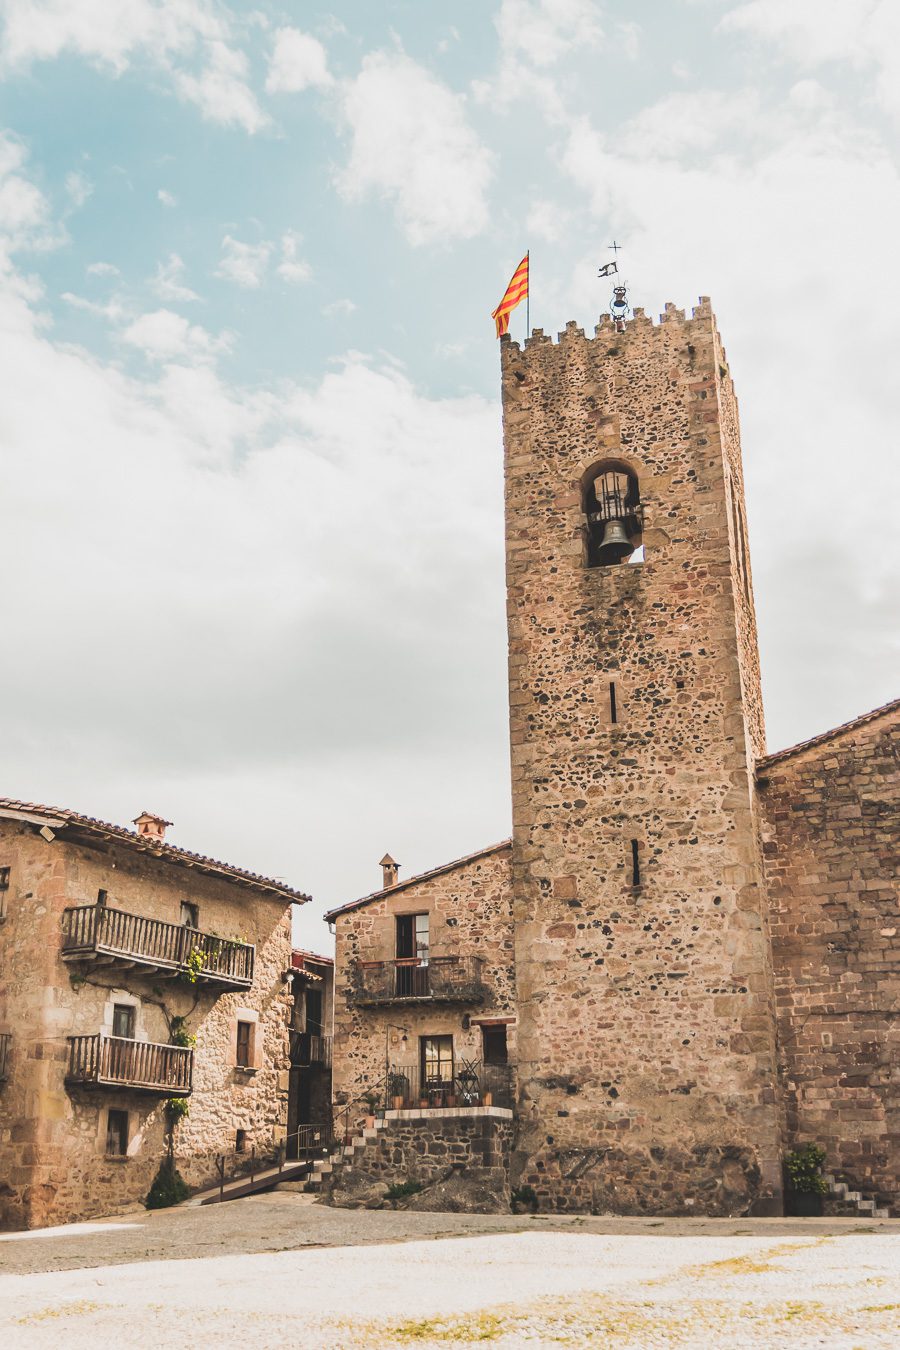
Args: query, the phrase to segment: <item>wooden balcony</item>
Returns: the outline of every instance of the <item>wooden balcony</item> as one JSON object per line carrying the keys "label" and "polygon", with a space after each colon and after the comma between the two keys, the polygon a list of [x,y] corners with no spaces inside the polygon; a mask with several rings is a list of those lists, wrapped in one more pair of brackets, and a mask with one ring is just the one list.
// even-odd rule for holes
{"label": "wooden balcony", "polygon": [[144,917],[101,905],[84,905],[64,910],[64,931],[62,953],[65,960],[107,965],[120,969],[136,967],[163,977],[183,976],[193,982],[230,988],[248,988],[252,984],[255,952],[253,945],[228,940],[187,927]]}
{"label": "wooden balcony", "polygon": [[0,1083],[6,1081],[8,1077],[10,1054],[10,1050],[12,1034],[8,1032],[6,1033],[0,1033]]}
{"label": "wooden balcony", "polygon": [[295,1068],[306,1067],[326,1067],[331,1064],[332,1054],[332,1037],[305,1032],[290,1031],[290,1065]]}
{"label": "wooden balcony", "polygon": [[418,959],[399,959],[384,961],[361,961],[356,963],[349,999],[358,1006],[401,1003],[444,1003],[481,1004],[488,993],[483,980],[483,959],[473,955],[460,956],[436,956],[425,961]]}
{"label": "wooden balcony", "polygon": [[69,1037],[69,1061],[66,1077],[66,1083],[88,1086],[121,1088],[176,1097],[188,1096],[192,1090],[193,1050],[182,1046],[145,1042],[112,1036],[102,1033]]}

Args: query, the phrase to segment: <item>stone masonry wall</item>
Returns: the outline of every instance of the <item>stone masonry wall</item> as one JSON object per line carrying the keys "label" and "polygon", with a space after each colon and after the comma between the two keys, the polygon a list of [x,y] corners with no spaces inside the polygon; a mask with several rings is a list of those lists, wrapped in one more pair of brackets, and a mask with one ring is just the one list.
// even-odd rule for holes
{"label": "stone masonry wall", "polygon": [[[190,1186],[215,1180],[215,1155],[224,1153],[229,1170],[237,1165],[236,1130],[246,1130],[247,1147],[269,1155],[284,1138],[287,1111],[289,994],[281,976],[291,963],[290,907],[239,885],[217,880],[114,845],[96,851],[58,839],[47,844],[27,826],[1,822],[0,863],[11,867],[8,915],[0,931],[0,1012],[13,1035],[13,1061],[9,1082],[0,1089],[0,1226],[29,1227],[102,1215],[145,1196],[164,1151],[163,1100],[133,1090],[65,1085],[69,1036],[111,1031],[112,1002],[129,1002],[136,1007],[136,1038],[167,1044],[169,1018],[182,1015],[196,1039],[190,1114],[176,1129],[177,1164]],[[182,899],[199,905],[201,930],[257,944],[252,988],[224,993],[203,985],[99,965],[72,966],[61,959],[61,917],[66,906],[94,902],[99,888],[107,889],[109,906],[178,924]],[[130,1112],[129,1149],[125,1161],[106,1157],[106,1118],[111,1108]],[[255,1071],[234,1067],[237,1016],[257,1021]]]}
{"label": "stone masonry wall", "polygon": [[[417,1063],[420,1036],[453,1034],[456,1057],[481,1058],[481,1032],[474,1023],[464,1030],[463,1017],[513,1016],[515,1012],[509,845],[487,851],[423,881],[395,887],[363,905],[336,916],[333,1067],[335,1101],[358,1101],[363,1091],[383,1080],[386,1063]],[[360,1007],[352,1001],[356,964],[360,960],[389,960],[395,957],[395,916],[426,911],[430,914],[431,955],[476,955],[485,958],[484,982],[490,992],[486,1003],[468,1006],[399,1000],[383,1007]],[[510,1062],[515,1063],[515,1027],[508,1028]],[[406,1028],[407,1046],[403,1047],[401,1026]],[[356,1115],[366,1113],[363,1104]]]}
{"label": "stone masonry wall", "polygon": [[[689,320],[671,306],[657,327],[639,311],[621,334],[605,319],[590,339],[571,324],[555,343],[538,332],[523,348],[502,341],[507,510],[507,561],[520,1133],[513,1177],[535,1186],[545,1207],[663,1213],[735,1213],[780,1207],[780,1137],[776,1110],[773,998],[751,773],[763,731],[741,492],[736,404],[708,301]],[[644,562],[588,569],[581,487],[606,460],[636,471],[644,510]],[[639,885],[632,885],[632,839],[638,844]],[[611,719],[609,682],[616,685],[617,720]]]}
{"label": "stone masonry wall", "polygon": [[453,1112],[443,1111],[391,1113],[379,1126],[376,1138],[368,1140],[362,1153],[346,1171],[339,1166],[328,1189],[328,1202],[340,1206],[357,1203],[363,1196],[370,1202],[391,1184],[411,1181],[426,1186],[449,1180],[453,1174],[468,1190],[471,1199],[483,1198],[489,1211],[509,1209],[509,1162],[514,1123],[501,1112],[488,1110]]}
{"label": "stone masonry wall", "polygon": [[900,1215],[900,897],[898,893],[900,813],[900,704],[809,749],[760,765],[760,800],[764,818],[764,843],[776,977],[780,1053],[789,1146],[814,1140],[827,1150],[827,1168],[856,1190],[875,1194]]}

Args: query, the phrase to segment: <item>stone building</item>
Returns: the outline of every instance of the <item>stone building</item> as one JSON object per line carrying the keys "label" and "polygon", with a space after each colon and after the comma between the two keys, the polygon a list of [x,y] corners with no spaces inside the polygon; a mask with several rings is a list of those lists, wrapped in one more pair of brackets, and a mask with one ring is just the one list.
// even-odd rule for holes
{"label": "stone building", "polygon": [[239,1169],[245,1154],[272,1155],[285,1141],[288,1111],[291,944],[291,906],[309,898],[283,884],[173,846],[164,839],[167,822],[145,812],[130,830],[67,811],[0,798],[0,1036],[5,1081],[0,1084],[0,1227],[31,1227],[89,1217],[144,1199],[166,1149],[166,1100],[187,1098],[190,1111],[173,1130],[177,1166],[191,1188],[215,1181],[217,1156],[229,1172]]}
{"label": "stone building", "polygon": [[[538,329],[523,347],[502,339],[513,837],[511,843],[396,885],[336,911],[335,1089],[351,1099],[391,1067],[393,1024],[413,1023],[416,1036],[453,1036],[452,1055],[477,1054],[478,1006],[508,1019],[507,1044],[516,1079],[512,1181],[533,1187],[544,1207],[622,1213],[769,1213],[781,1210],[782,1153],[798,1141],[821,1140],[836,1175],[899,1211],[900,1079],[897,1072],[898,938],[896,875],[898,703],[777,756],[766,756],[736,397],[708,299],[688,317],[670,305],[656,325],[638,309],[627,324],[604,318],[590,337],[571,323],[555,343]],[[482,1001],[438,999],[430,972],[434,956],[447,950],[457,963],[488,958]],[[429,916],[426,963],[414,944],[418,914]]]}
{"label": "stone building", "polygon": [[287,1157],[296,1158],[313,1145],[313,1131],[319,1131],[324,1145],[331,1118],[332,1083],[331,1076],[334,976],[334,958],[295,948],[291,955],[291,987],[293,1006],[290,1021],[290,1072],[288,1106]]}

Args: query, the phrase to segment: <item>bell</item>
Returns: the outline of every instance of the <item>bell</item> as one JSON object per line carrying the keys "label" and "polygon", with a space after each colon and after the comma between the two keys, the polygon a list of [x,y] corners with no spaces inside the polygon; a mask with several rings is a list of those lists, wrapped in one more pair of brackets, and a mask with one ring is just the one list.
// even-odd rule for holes
{"label": "bell", "polygon": [[635,549],[629,540],[621,519],[611,519],[606,523],[602,540],[598,550],[598,555],[601,562],[607,563],[618,562],[632,553]]}

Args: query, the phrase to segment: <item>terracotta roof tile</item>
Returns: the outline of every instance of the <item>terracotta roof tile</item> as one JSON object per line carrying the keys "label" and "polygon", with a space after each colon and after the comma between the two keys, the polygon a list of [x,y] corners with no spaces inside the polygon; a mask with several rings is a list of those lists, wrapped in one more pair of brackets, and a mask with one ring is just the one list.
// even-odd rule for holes
{"label": "terracotta roof tile", "polygon": [[852,731],[890,713],[900,710],[900,698],[870,711],[807,740],[767,756],[758,761],[756,767],[757,774],[764,772],[770,767],[789,757],[817,747],[847,732]]}
{"label": "terracotta roof tile", "polygon": [[0,797],[0,816],[38,818],[60,829],[71,827],[99,836],[113,839],[140,852],[148,853],[172,864],[193,868],[205,874],[232,880],[257,890],[274,893],[296,903],[304,903],[310,900],[309,896],[290,887],[284,883],[181,848],[152,837],[138,835],[135,831],[65,809]]}
{"label": "terracotta roof tile", "polygon": [[382,898],[389,894],[394,894],[416,884],[422,883],[494,853],[511,848],[511,838],[487,847],[443,865],[408,878],[327,912],[323,917],[326,922],[332,922],[335,917]]}

